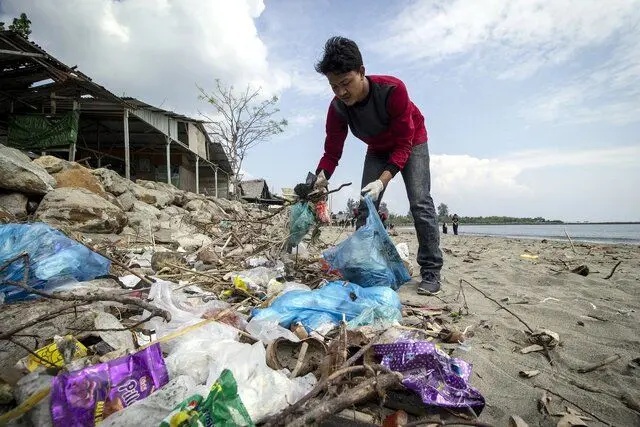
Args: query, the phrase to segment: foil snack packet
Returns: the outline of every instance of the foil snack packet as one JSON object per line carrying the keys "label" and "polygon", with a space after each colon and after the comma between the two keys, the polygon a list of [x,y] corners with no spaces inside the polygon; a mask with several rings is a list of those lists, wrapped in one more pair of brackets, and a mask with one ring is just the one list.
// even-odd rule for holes
{"label": "foil snack packet", "polygon": [[168,382],[168,372],[158,343],[133,354],[77,371],[61,374],[53,378],[51,392],[51,413],[54,426],[76,427],[95,426],[110,415],[129,406],[135,402],[145,398]]}

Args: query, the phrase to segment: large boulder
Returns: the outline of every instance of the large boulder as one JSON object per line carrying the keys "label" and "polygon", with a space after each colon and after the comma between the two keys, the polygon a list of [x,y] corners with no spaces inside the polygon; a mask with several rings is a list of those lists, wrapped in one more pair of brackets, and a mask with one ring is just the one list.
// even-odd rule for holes
{"label": "large boulder", "polygon": [[57,227],[66,226],[75,231],[94,233],[120,233],[127,223],[127,217],[122,209],[99,196],[83,188],[64,187],[55,189],[45,195],[36,212],[36,218]]}
{"label": "large boulder", "polygon": [[32,194],[45,194],[53,189],[56,184],[55,180],[44,168],[37,164],[32,163],[30,158],[18,150],[0,144],[0,188]]}
{"label": "large boulder", "polygon": [[150,205],[153,205],[159,208],[165,207],[173,202],[173,193],[147,188],[134,183],[132,187],[135,198],[141,201]]}
{"label": "large boulder", "polygon": [[92,173],[98,178],[105,190],[114,195],[118,196],[128,191],[132,191],[133,182],[121,176],[116,172],[112,170],[103,168],[92,170]]}
{"label": "large boulder", "polygon": [[131,211],[133,208],[136,201],[136,200],[132,193],[130,192],[126,192],[116,197],[117,198],[124,211]]}
{"label": "large boulder", "polygon": [[27,216],[27,208],[28,198],[24,194],[20,193],[9,193],[7,194],[0,194],[0,208],[5,212],[17,218],[21,218]]}
{"label": "large boulder", "polygon": [[89,169],[75,163],[72,167],[63,169],[53,175],[57,183],[56,188],[72,187],[77,188],[83,188],[106,199],[106,193],[98,178]]}
{"label": "large boulder", "polygon": [[56,157],[54,156],[46,155],[35,159],[33,163],[37,164],[42,167],[50,174],[54,174],[62,171],[63,170],[68,169],[72,167],[73,163]]}

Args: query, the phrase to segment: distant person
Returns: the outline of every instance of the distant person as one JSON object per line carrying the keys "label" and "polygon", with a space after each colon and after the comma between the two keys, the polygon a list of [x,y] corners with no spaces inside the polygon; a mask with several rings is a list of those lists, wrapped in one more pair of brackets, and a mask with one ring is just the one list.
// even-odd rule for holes
{"label": "distant person", "polygon": [[442,227],[442,232],[443,234],[447,234],[448,230],[446,222],[443,222]]}
{"label": "distant person", "polygon": [[[316,65],[316,70],[327,78],[335,96],[331,100],[327,114],[324,153],[317,168],[316,190],[325,189],[341,158],[349,130],[368,146],[363,169],[361,194],[370,196],[377,208],[391,179],[398,173],[402,174],[418,240],[417,262],[420,266],[421,279],[417,287],[418,294],[434,295],[440,292],[441,284],[442,253],[439,247],[439,236],[436,212],[431,195],[430,161],[425,120],[419,109],[411,100],[406,86],[399,78],[386,75],[367,75],[360,50],[354,41],[341,37],[332,37],[326,42],[321,60]],[[367,214],[361,211],[363,215],[357,220],[356,227],[363,226]],[[362,205],[360,211],[366,210],[366,206]]]}
{"label": "distant person", "polygon": [[454,235],[458,235],[459,217],[457,214],[454,214],[452,218],[453,229]]}
{"label": "distant person", "polygon": [[353,208],[353,215],[352,222],[351,226],[355,228],[357,220],[359,215],[359,211],[358,207],[354,207],[356,208]]}

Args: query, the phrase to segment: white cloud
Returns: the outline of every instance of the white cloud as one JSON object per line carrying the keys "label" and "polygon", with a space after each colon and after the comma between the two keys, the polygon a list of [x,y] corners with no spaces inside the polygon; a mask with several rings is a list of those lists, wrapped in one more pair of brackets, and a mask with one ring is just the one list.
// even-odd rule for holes
{"label": "white cloud", "polygon": [[32,39],[53,55],[70,65],[78,65],[79,69],[117,94],[138,97],[153,104],[164,103],[164,108],[173,108],[188,114],[194,114],[202,104],[198,101],[196,83],[205,88],[212,88],[216,77],[239,88],[249,83],[262,87],[267,94],[276,93],[292,85],[289,74],[269,63],[268,50],[259,35],[254,21],[265,9],[264,0],[182,0],[178,1],[158,0],[67,0],[63,1],[35,0],[2,0],[2,9],[6,16],[13,16],[23,11],[27,13],[32,22]]}
{"label": "white cloud", "polygon": [[546,64],[556,64],[568,61],[583,49],[601,45],[619,33],[637,31],[635,26],[640,19],[640,2],[636,0],[613,0],[606,2],[595,0],[489,0],[478,2],[459,0],[421,0],[404,9],[390,24],[391,34],[378,44],[378,49],[393,58],[414,61],[422,60],[433,63],[467,54],[474,53],[474,61],[478,67],[491,69],[504,78],[523,78],[529,76]]}
{"label": "white cloud", "polygon": [[[602,149],[567,150],[547,149],[520,152],[493,158],[480,158],[467,155],[431,155],[432,195],[436,203],[445,202],[453,210],[469,215],[497,215],[561,217],[561,219],[611,219],[612,214],[620,214],[620,220],[638,220],[637,213],[640,206],[640,195],[633,191],[634,182],[640,182],[640,145]],[[408,211],[408,202],[402,180],[399,175],[391,183],[384,197],[391,211],[404,214]],[[612,191],[603,191],[612,181],[618,183]],[[613,212],[612,207],[620,206],[619,212]],[[560,203],[572,202],[560,208]],[[575,179],[583,174],[587,178]]]}

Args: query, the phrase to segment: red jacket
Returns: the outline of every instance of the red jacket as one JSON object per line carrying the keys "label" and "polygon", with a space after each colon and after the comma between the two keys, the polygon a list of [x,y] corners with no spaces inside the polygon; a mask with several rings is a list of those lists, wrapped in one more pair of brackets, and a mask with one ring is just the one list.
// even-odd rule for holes
{"label": "red jacket", "polygon": [[404,83],[395,77],[374,75],[366,77],[369,81],[369,93],[365,99],[353,106],[349,107],[336,97],[332,100],[327,114],[326,127],[325,152],[317,168],[325,170],[328,177],[332,175],[340,160],[348,130],[351,129],[352,134],[367,144],[369,153],[389,157],[386,169],[394,175],[404,167],[411,153],[413,146],[426,143],[428,138],[423,116],[420,111],[410,99]]}

